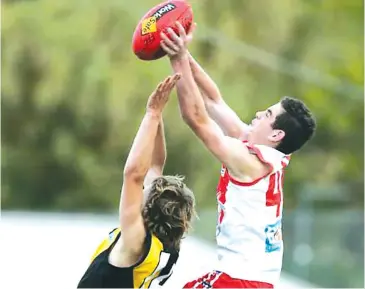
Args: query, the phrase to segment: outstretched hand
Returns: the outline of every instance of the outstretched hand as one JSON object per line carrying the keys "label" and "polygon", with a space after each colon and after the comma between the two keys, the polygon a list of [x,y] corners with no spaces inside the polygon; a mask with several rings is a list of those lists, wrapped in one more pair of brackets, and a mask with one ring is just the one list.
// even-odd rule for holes
{"label": "outstretched hand", "polygon": [[183,56],[187,55],[187,48],[188,44],[192,41],[194,31],[196,27],[196,23],[193,23],[190,28],[187,34],[184,28],[180,22],[175,22],[179,32],[179,36],[173,29],[169,28],[167,30],[169,36],[165,33],[161,31],[161,36],[162,40],[160,44],[162,49],[166,52],[170,59],[182,58]]}
{"label": "outstretched hand", "polygon": [[154,114],[160,116],[168,100],[171,93],[171,92],[175,86],[177,81],[180,79],[180,74],[175,74],[172,76],[167,77],[164,81],[160,82],[156,89],[153,92],[150,96],[147,103],[147,111]]}

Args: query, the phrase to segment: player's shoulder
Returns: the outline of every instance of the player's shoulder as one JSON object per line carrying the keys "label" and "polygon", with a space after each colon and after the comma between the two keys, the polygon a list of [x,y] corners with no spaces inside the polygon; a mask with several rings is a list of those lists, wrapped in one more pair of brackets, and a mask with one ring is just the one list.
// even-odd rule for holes
{"label": "player's shoulder", "polygon": [[282,168],[287,166],[290,160],[291,156],[287,155],[272,147],[264,145],[255,144],[251,144],[247,142],[248,143],[245,143],[251,154],[255,155],[260,161],[268,165],[274,169],[275,168],[277,169]]}

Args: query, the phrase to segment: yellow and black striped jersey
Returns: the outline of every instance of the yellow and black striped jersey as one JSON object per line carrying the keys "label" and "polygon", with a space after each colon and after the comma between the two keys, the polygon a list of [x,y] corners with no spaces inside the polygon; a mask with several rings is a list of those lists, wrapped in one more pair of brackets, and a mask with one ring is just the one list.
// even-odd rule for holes
{"label": "yellow and black striped jersey", "polygon": [[78,288],[148,288],[153,284],[163,285],[171,275],[178,258],[178,252],[172,252],[166,249],[158,238],[152,234],[147,233],[145,242],[146,248],[145,253],[137,263],[129,267],[117,267],[110,264],[108,260],[110,252],[120,237],[120,229],[113,229],[107,238],[103,240],[96,250],[92,257],[91,263],[78,285]]}

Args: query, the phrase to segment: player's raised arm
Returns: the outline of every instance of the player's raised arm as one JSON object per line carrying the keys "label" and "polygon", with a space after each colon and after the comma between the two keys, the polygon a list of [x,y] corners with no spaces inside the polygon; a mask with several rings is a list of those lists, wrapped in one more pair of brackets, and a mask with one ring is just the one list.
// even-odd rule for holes
{"label": "player's raised arm", "polygon": [[154,144],[154,148],[153,152],[151,165],[144,180],[144,187],[146,187],[152,183],[154,179],[158,177],[163,175],[163,171],[166,159],[166,144],[164,130],[164,125],[162,117],[161,117],[157,133]]}
{"label": "player's raised arm", "polygon": [[196,82],[202,94],[206,108],[210,117],[218,124],[223,131],[225,135],[240,139],[246,139],[247,131],[248,127],[238,116],[227,104],[222,97],[219,89],[214,81],[193,57],[189,52],[189,60],[194,79]]}
{"label": "player's raised arm", "polygon": [[161,47],[170,55],[171,64],[175,73],[181,73],[181,78],[177,84],[177,90],[181,114],[184,120],[212,153],[223,163],[228,167],[233,175],[239,179],[243,176],[248,176],[254,178],[263,174],[263,164],[254,156],[250,153],[248,149],[240,140],[233,138],[224,135],[222,131],[217,125],[209,116],[207,112],[199,89],[193,77],[189,61],[189,57],[185,45],[190,41],[191,34],[186,35],[184,28],[178,22],[179,32],[179,37],[172,29],[168,29],[171,39],[162,33],[162,40]]}
{"label": "player's raised arm", "polygon": [[144,180],[148,171],[151,166],[153,152],[155,147],[155,141],[162,114],[163,109],[171,92],[180,76],[175,75],[165,79],[150,96],[148,102],[146,112],[138,131],[127,159],[124,170],[124,176],[119,211],[121,228],[124,247],[128,248],[132,251],[140,252],[146,235],[141,211],[143,202],[143,186]]}

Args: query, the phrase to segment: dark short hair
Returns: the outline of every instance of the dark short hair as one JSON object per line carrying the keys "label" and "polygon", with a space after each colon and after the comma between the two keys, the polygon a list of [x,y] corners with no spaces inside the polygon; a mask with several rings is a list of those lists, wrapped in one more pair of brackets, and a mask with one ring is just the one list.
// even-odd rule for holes
{"label": "dark short hair", "polygon": [[272,126],[274,130],[275,129],[279,129],[284,131],[285,135],[278,146],[275,148],[285,154],[289,154],[294,152],[301,148],[307,141],[311,139],[314,133],[316,126],[316,122],[312,114],[305,104],[301,101],[297,99],[289,97],[284,97],[280,102],[284,110],[284,112],[277,116]]}

